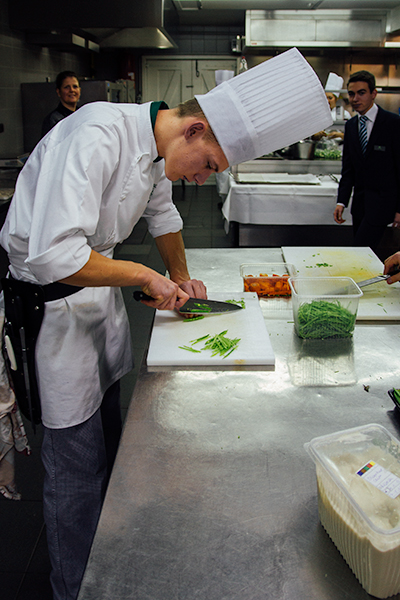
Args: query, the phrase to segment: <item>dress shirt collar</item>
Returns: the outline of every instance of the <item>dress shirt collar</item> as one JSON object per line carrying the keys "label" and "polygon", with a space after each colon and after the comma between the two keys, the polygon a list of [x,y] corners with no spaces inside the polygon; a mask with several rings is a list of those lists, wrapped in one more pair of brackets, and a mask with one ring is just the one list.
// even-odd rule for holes
{"label": "dress shirt collar", "polygon": [[[372,122],[372,124],[374,124],[378,111],[378,107],[374,102],[372,106],[365,114],[366,117],[367,115],[368,120]],[[358,115],[358,119],[361,119],[359,118],[363,115]]]}

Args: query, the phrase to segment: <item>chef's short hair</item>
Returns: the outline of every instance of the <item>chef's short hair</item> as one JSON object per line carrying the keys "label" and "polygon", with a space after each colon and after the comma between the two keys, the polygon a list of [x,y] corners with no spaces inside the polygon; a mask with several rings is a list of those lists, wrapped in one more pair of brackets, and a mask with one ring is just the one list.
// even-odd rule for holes
{"label": "chef's short hair", "polygon": [[66,70],[68,71],[63,71],[58,74],[56,78],[56,89],[60,90],[63,82],[66,78],[71,77],[76,78],[79,85],[79,80],[75,72]]}
{"label": "chef's short hair", "polygon": [[207,125],[207,130],[204,139],[211,142],[218,144],[218,142],[209,124],[207,119],[198,102],[195,98],[191,99],[179,104],[177,107],[177,111],[178,117],[183,118],[189,116],[194,116],[206,121]]}
{"label": "chef's short hair", "polygon": [[375,78],[373,74],[365,70],[360,70],[351,75],[351,76],[348,81],[347,86],[348,84],[360,81],[365,82],[368,84],[369,89],[371,93],[376,89],[376,83]]}

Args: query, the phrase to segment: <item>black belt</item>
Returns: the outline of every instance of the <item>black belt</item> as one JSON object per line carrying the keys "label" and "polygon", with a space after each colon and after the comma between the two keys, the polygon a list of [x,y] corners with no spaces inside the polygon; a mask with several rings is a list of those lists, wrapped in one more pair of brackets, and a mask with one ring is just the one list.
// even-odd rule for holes
{"label": "black belt", "polygon": [[76,286],[57,282],[46,285],[41,286],[44,292],[44,301],[47,302],[67,297],[83,289],[83,287]]}
{"label": "black belt", "polygon": [[[36,376],[35,348],[45,311],[45,303],[72,295],[84,288],[57,282],[43,286],[15,279],[9,272],[9,277],[1,280],[4,295],[5,319],[3,331],[2,350],[9,376],[16,398],[19,407],[23,415],[31,421],[35,432],[35,424],[41,423],[41,411],[40,400]],[[12,355],[12,361],[10,357],[10,347]]]}
{"label": "black belt", "polygon": [[[50,284],[42,285],[38,284],[34,284],[29,282],[31,286],[36,285],[42,289],[44,294],[44,302],[54,301],[71,295],[83,289],[83,287],[56,282]],[[17,281],[9,271],[8,278]]]}

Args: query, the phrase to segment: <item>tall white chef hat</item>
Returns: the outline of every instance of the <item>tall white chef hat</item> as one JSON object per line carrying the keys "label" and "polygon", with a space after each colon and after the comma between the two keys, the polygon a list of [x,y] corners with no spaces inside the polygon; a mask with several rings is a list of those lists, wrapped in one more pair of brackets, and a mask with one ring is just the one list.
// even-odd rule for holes
{"label": "tall white chef hat", "polygon": [[333,123],[331,113],[324,90],[315,72],[295,47],[256,66],[229,80],[222,83],[206,94],[195,96],[209,123],[230,165],[248,161],[294,143],[324,129]]}
{"label": "tall white chef hat", "polygon": [[337,75],[336,73],[330,72],[328,76],[327,81],[325,86],[325,90],[326,90],[333,93],[336,97],[339,97],[340,93],[341,88],[342,89],[343,85],[343,81],[344,81],[342,77]]}

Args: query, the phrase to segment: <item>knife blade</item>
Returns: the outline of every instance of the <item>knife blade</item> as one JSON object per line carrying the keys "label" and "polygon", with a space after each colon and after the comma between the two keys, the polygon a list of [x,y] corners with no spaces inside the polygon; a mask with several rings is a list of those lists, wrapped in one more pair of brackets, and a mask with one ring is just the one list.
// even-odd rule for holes
{"label": "knife blade", "polygon": [[400,267],[396,266],[390,273],[386,274],[379,275],[375,277],[361,281],[362,282],[357,282],[357,285],[361,288],[378,282],[387,280],[390,276],[394,275],[399,273],[400,269]]}
{"label": "knife blade", "polygon": [[[182,314],[210,314],[225,313],[240,310],[244,307],[234,303],[217,301],[213,300],[194,298],[189,298],[187,301],[178,311]],[[134,291],[133,294],[134,299],[138,301],[143,300],[151,300],[153,299],[142,291]]]}
{"label": "knife blade", "polygon": [[381,275],[377,276],[369,279],[358,282],[356,282],[359,287],[361,288],[381,281],[384,281],[390,277],[394,273],[389,273],[391,274]]}

